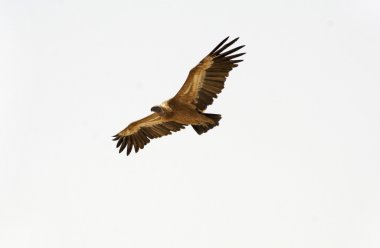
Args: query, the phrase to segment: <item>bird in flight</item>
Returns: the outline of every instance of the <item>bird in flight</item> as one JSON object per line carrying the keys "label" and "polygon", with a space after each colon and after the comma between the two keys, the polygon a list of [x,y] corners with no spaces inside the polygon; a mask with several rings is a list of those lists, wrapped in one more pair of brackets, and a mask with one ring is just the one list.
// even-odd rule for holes
{"label": "bird in flight", "polygon": [[146,145],[153,139],[168,135],[184,128],[190,124],[199,135],[204,133],[218,125],[221,118],[219,114],[204,113],[208,105],[212,104],[214,100],[224,87],[224,83],[230,72],[233,68],[238,66],[238,63],[244,61],[238,58],[246,53],[235,53],[245,46],[242,45],[229,50],[227,49],[239,39],[238,37],[228,42],[229,36],[222,41],[190,71],[186,81],[175,96],[159,105],[151,107],[153,113],[144,118],[134,122],[129,125],[117,134],[113,136],[120,154],[126,148],[127,156],[131,153],[133,146],[136,153]]}

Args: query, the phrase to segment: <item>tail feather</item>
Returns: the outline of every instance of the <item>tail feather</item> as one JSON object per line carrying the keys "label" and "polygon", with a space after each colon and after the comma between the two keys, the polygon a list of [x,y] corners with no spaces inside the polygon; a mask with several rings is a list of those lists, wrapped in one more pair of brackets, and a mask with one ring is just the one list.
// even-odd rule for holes
{"label": "tail feather", "polygon": [[217,114],[212,114],[204,113],[205,116],[213,120],[214,122],[214,124],[208,124],[207,126],[199,125],[192,125],[193,129],[200,135],[206,132],[214,127],[219,125],[219,122],[221,118],[221,115]]}

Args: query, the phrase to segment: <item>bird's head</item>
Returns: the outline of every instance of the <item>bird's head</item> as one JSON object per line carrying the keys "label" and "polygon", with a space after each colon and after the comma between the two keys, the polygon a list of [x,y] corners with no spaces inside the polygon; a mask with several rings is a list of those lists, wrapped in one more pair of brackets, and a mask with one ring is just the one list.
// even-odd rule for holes
{"label": "bird's head", "polygon": [[160,116],[164,116],[166,113],[162,107],[160,106],[153,106],[151,109],[151,111],[156,113],[160,115]]}

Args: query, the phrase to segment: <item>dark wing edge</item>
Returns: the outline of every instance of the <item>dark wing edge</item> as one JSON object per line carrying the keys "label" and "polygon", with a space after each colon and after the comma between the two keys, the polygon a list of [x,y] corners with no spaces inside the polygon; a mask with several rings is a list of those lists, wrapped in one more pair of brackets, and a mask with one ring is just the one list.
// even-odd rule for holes
{"label": "dark wing edge", "polygon": [[243,61],[242,59],[235,59],[245,54],[246,53],[235,53],[246,46],[243,45],[227,50],[233,44],[240,38],[238,37],[226,43],[230,37],[227,37],[214,48],[208,55],[204,60],[211,58],[212,64],[205,71],[205,76],[201,84],[196,98],[193,103],[200,111],[204,111],[207,107],[207,106],[212,104],[217,95],[222,91],[224,87],[224,83],[230,72],[233,68],[237,67],[239,63]]}
{"label": "dark wing edge", "polygon": [[[126,148],[127,157],[131,153],[133,146],[136,153],[146,145],[150,142],[150,140],[164,136],[169,135],[173,132],[176,132],[186,127],[185,125],[172,121],[168,122],[156,123],[151,125],[143,126],[139,127],[137,131],[129,135],[124,135],[122,134],[124,130],[117,134],[113,136],[115,138],[112,140],[117,141],[116,148],[119,148],[119,154]],[[129,128],[127,127],[125,130]]]}

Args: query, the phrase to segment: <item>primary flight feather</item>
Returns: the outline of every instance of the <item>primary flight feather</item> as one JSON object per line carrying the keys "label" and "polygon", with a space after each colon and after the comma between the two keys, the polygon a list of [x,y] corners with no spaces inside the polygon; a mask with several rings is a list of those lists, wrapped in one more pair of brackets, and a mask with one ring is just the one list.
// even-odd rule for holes
{"label": "primary flight feather", "polygon": [[146,145],[152,139],[168,135],[184,128],[188,125],[192,125],[194,129],[199,135],[204,133],[218,125],[222,115],[216,114],[204,113],[208,105],[212,104],[214,100],[224,87],[224,83],[230,71],[244,60],[237,59],[246,53],[235,53],[245,46],[242,45],[229,50],[227,49],[238,40],[238,37],[228,42],[229,36],[221,42],[205,57],[200,61],[198,65],[191,70],[184,84],[175,96],[159,105],[151,108],[152,114],[140,120],[133,122],[124,129],[114,136],[114,140],[118,142],[116,146],[121,153],[125,149],[128,156],[134,147],[136,153]]}

